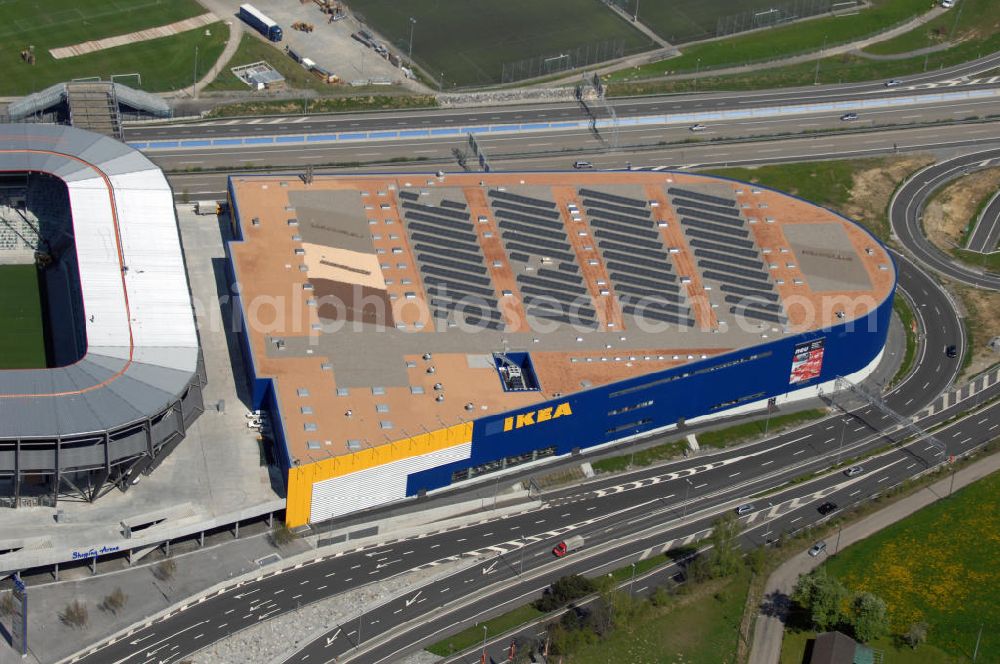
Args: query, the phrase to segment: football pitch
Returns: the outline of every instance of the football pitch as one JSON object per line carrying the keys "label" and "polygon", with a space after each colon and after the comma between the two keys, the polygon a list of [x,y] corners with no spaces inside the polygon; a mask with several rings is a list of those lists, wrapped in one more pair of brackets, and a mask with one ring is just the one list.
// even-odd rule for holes
{"label": "football pitch", "polygon": [[653,48],[655,43],[598,0],[508,0],[502,3],[491,0],[438,0],[406,4],[397,0],[353,0],[349,5],[356,16],[388,40],[405,57],[409,50],[411,27],[413,34],[413,59],[433,78],[444,81],[445,88],[495,84],[503,81],[504,66],[511,69],[527,61],[543,63],[537,67],[523,67],[543,74],[557,71],[573,58],[578,65],[588,58],[592,63],[605,54],[630,54]]}
{"label": "football pitch", "polygon": [[[39,0],[6,0],[0,4],[0,58],[5,74],[0,80],[0,95],[21,95],[39,91],[53,84],[77,78],[100,77],[106,80],[115,75],[140,73],[143,82],[140,87],[135,76],[118,79],[121,83],[151,91],[172,90],[191,84],[194,71],[195,47],[199,49],[199,70],[203,75],[218,58],[224,47],[229,31],[221,21],[206,27],[212,33],[206,36],[205,28],[61,60],[52,59],[49,49],[128,33],[171,23],[205,13],[205,9],[193,0],[75,0],[71,2],[43,2]],[[21,56],[21,52],[34,46],[35,64],[28,64]]]}
{"label": "football pitch", "polygon": [[0,322],[0,370],[46,367],[46,357],[41,299],[37,269],[34,264],[24,265],[0,265]]}

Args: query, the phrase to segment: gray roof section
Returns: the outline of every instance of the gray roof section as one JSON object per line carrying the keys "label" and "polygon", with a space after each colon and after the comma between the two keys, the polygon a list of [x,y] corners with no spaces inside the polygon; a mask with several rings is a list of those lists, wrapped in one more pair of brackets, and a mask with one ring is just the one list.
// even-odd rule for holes
{"label": "gray roof section", "polygon": [[[180,396],[192,381],[198,360],[198,349],[189,347],[133,348],[131,362],[124,356],[129,349],[90,347],[84,357],[74,365],[52,369],[0,371],[0,439],[64,436],[68,437],[111,430],[158,413]],[[74,128],[51,125],[21,124],[0,126],[0,171],[32,170],[48,172],[68,182],[95,177],[95,167],[110,175],[121,175],[156,168],[146,157],[118,141]],[[59,153],[55,155],[21,152],[30,149],[41,149]]]}

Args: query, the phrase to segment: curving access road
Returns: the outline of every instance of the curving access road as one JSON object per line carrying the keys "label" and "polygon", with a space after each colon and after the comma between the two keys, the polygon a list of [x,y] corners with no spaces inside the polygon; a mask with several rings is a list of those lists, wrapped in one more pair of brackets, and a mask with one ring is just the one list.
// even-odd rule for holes
{"label": "curving access road", "polygon": [[934,164],[916,173],[899,188],[890,203],[889,216],[893,231],[900,242],[918,262],[949,278],[974,287],[996,290],[1000,290],[1000,274],[979,270],[963,265],[932,244],[925,236],[922,226],[922,215],[929,198],[943,186],[973,171],[1000,164],[1000,147],[966,153]]}
{"label": "curving access road", "polygon": [[[412,569],[433,566],[449,560],[473,560],[508,552],[491,571],[477,566],[436,580],[435,585],[365,611],[359,618],[360,629],[349,625],[333,629],[299,655],[313,654],[311,661],[328,661],[391,631],[393,636],[377,647],[386,655],[411,649],[456,620],[446,612],[434,620],[420,620],[430,632],[394,629],[477,590],[482,605],[461,615],[463,619],[489,611],[501,603],[501,592],[533,592],[572,567],[550,564],[546,556],[553,540],[567,532],[583,534],[610,559],[619,559],[622,542],[648,547],[672,538],[679,512],[714,508],[689,525],[700,531],[715,512],[799,475],[828,466],[836,447],[847,457],[883,446],[902,435],[881,433],[894,427],[895,419],[867,405],[844,417],[831,417],[757,443],[548,493],[541,509],[381,546],[329,555],[318,560],[229,587],[136,628],[128,636],[101,643],[71,660],[93,664],[178,660],[230,634],[299,607]],[[900,290],[925,306],[914,309],[926,334],[913,373],[883,398],[895,410],[906,415],[916,414],[952,383],[960,368],[960,360],[946,357],[942,348],[952,342],[964,350],[962,327],[947,295],[929,275],[896,255]],[[816,518],[814,488],[797,485],[788,499],[789,507],[813,506],[788,516],[784,527],[797,528]],[[525,570],[534,565],[545,573],[524,580],[528,589],[510,582],[494,583],[511,572],[517,555],[523,555]],[[893,473],[916,473],[936,459],[928,455],[892,465]],[[870,493],[868,488],[853,488],[837,501],[843,506]],[[924,417],[925,425],[952,417],[960,405]],[[844,489],[836,482],[826,487],[830,493]],[[865,479],[876,487],[882,474]],[[954,442],[975,443],[966,434]],[[377,661],[371,652],[360,661]],[[990,389],[1000,392],[1000,382]]]}
{"label": "curving access road", "polygon": [[967,248],[971,251],[982,253],[990,253],[1000,248],[1000,190],[987,203],[978,219],[972,235],[969,239]]}

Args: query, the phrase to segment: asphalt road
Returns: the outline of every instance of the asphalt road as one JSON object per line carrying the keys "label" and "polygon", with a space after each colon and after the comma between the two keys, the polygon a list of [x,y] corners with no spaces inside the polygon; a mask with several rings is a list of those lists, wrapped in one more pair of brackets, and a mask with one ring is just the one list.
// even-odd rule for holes
{"label": "asphalt road", "polygon": [[[419,567],[432,566],[442,560],[492,558],[499,553],[524,550],[525,569],[546,557],[552,543],[566,532],[584,534],[592,547],[604,542],[611,550],[666,520],[675,519],[685,503],[699,510],[718,505],[725,509],[748,496],[800,474],[829,465],[835,446],[845,458],[885,444],[885,437],[877,432],[891,426],[895,420],[865,405],[848,418],[829,419],[749,446],[689,459],[664,467],[652,468],[546,494],[542,509],[438,533],[433,533],[381,547],[337,554],[294,569],[268,573],[259,580],[227,588],[214,596],[192,603],[114,643],[103,643],[76,661],[105,664],[131,662],[175,661],[231,633],[297,607]],[[933,279],[905,261],[900,261],[899,288],[926,306],[915,311],[927,333],[913,374],[884,397],[892,408],[907,414],[916,412],[950,384],[959,370],[959,360],[946,358],[942,348],[951,342],[959,345],[959,359],[964,351],[962,328],[947,298]],[[470,595],[474,587],[482,588],[514,565],[509,554],[490,571],[476,570],[449,576],[417,597],[409,596],[370,610],[360,618],[362,642],[416,616],[424,616],[451,598]],[[352,626],[344,626],[325,656],[351,651]],[[406,631],[384,648],[408,648],[426,636]],[[549,576],[533,579],[538,589],[567,570],[558,565],[544,569]],[[926,421],[940,421],[952,413],[945,411]],[[481,610],[496,605],[499,599],[487,601]],[[570,566],[582,560],[578,557],[566,561]],[[989,431],[981,425],[978,434]]]}
{"label": "asphalt road", "polygon": [[[409,127],[485,124],[500,124],[519,122],[588,119],[588,112],[576,102],[537,105],[379,112],[370,113],[288,116],[269,118],[247,118],[127,126],[124,137],[129,141],[286,134],[354,130],[394,129]],[[618,117],[673,113],[780,104],[844,101],[868,96],[877,97],[908,96],[916,90],[943,88],[961,84],[970,87],[989,85],[986,78],[977,83],[971,80],[1000,66],[1000,52],[970,62],[945,69],[905,77],[901,86],[888,88],[881,82],[856,83],[772,91],[729,92],[653,97],[608,99]],[[602,104],[592,102],[589,113],[598,118],[609,117]]]}
{"label": "asphalt road", "polygon": [[983,253],[990,253],[1000,249],[1000,191],[992,197],[983,210],[979,218],[972,235],[968,241],[967,248],[971,251]]}
{"label": "asphalt road", "polygon": [[[678,145],[612,152],[561,152],[581,149],[580,136],[566,136],[550,139],[538,136],[527,142],[509,141],[498,137],[487,143],[496,170],[566,170],[577,157],[589,160],[599,169],[622,169],[629,164],[644,168],[700,168],[877,156],[892,152],[894,144],[898,152],[942,152],[978,148],[1000,135],[1000,123],[988,122],[902,129],[886,128],[870,133],[837,133],[824,135],[777,138],[766,143],[736,141]],[[457,167],[451,151],[455,146],[448,142],[399,145],[408,141],[366,145],[363,149],[341,154],[326,146],[314,149],[302,148],[294,157],[298,168],[286,169],[276,168],[267,172],[298,175],[307,164],[320,164],[338,161],[386,161],[405,150],[428,161],[350,166],[349,172],[430,172],[436,169],[450,170]],[[198,172],[172,173],[168,177],[177,198],[224,198],[229,173]],[[233,156],[216,152],[202,156],[150,155],[161,168],[210,168],[212,163],[233,163]],[[238,160],[244,168],[265,163],[277,167],[278,159],[263,161],[260,155],[244,154]],[[530,151],[527,155],[502,157],[522,149]],[[205,160],[200,165],[184,164],[190,160]],[[433,153],[416,154],[417,150],[437,150]],[[655,135],[647,139],[655,143]]]}
{"label": "asphalt road", "polygon": [[941,161],[915,174],[898,189],[890,204],[889,216],[893,231],[907,251],[913,255],[918,262],[945,276],[965,284],[980,288],[1000,290],[1000,275],[960,264],[931,243],[924,234],[921,221],[924,208],[930,197],[940,188],[970,172],[1000,163],[1000,147],[991,147],[965,153],[956,157]]}
{"label": "asphalt road", "polygon": [[[480,136],[477,140],[495,168],[510,156],[532,156],[559,155],[560,168],[569,168],[578,157],[592,161],[588,155],[670,144],[682,149],[713,145],[726,140],[812,134],[817,138],[841,135],[863,136],[867,144],[891,148],[892,141],[886,141],[882,131],[909,125],[959,121],[969,117],[986,117],[1000,115],[1000,97],[946,102],[935,101],[890,109],[874,109],[860,113],[857,122],[840,121],[840,113],[831,111],[793,116],[772,116],[711,122],[703,132],[693,133],[685,126],[642,125],[595,132],[587,129],[549,130]],[[152,150],[145,154],[166,171],[219,169],[233,171],[263,166],[273,167],[374,162],[393,162],[393,168],[401,161],[416,160],[447,164],[446,170],[460,164],[457,155],[470,153],[464,136],[437,137],[354,142],[250,145]],[[763,154],[780,150],[771,146],[757,148]]]}

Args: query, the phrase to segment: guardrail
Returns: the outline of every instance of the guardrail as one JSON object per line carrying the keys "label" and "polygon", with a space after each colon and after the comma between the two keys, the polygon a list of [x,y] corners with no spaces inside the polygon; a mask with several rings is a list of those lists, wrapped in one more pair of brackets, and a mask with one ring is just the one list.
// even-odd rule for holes
{"label": "guardrail", "polygon": [[411,129],[331,132],[287,135],[188,139],[149,141],[128,143],[135,149],[148,152],[168,150],[211,148],[233,148],[305,144],[314,145],[385,140],[415,139],[445,137],[460,137],[470,134],[485,134],[494,135],[541,131],[593,129],[686,124],[726,120],[736,120],[766,117],[799,115],[824,112],[849,112],[910,106],[920,103],[940,103],[1000,97],[1000,89],[975,89],[971,90],[885,98],[876,98],[806,104],[642,116],[554,122],[539,122]]}

